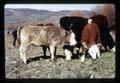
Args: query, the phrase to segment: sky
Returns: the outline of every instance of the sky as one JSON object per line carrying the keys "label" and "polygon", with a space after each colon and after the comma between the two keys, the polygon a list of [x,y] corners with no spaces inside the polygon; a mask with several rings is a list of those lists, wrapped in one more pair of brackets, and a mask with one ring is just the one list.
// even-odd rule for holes
{"label": "sky", "polygon": [[5,8],[14,8],[12,9],[21,8],[28,8],[32,9],[45,10],[55,11],[68,10],[86,10],[90,11],[91,9],[97,5],[103,5],[101,4],[7,4],[6,3]]}

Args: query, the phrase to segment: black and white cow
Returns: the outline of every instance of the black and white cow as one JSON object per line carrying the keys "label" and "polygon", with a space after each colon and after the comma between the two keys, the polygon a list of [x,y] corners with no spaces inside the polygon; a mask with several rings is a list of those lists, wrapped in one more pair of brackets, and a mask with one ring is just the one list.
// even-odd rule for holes
{"label": "black and white cow", "polygon": [[[84,27],[88,22],[88,18],[81,17],[71,16],[64,16],[66,17],[62,17],[60,20],[60,26],[69,31],[69,30],[73,30],[74,34],[75,33],[77,44],[76,46],[79,47],[81,46],[80,39],[81,41],[82,30],[83,32]],[[111,48],[115,53],[115,46],[112,36],[111,37],[107,22],[105,21],[107,21],[107,17],[102,15],[97,15],[99,16],[94,16],[90,17],[93,21],[94,24],[95,22],[98,26],[100,30],[100,34],[101,40],[102,45],[106,48],[106,46],[108,46],[110,50]],[[98,20],[100,21],[95,21]]]}

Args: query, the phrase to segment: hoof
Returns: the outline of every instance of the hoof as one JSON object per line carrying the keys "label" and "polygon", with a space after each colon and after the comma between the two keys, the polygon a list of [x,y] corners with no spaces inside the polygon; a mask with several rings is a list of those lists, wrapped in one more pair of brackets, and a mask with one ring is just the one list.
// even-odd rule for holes
{"label": "hoof", "polygon": [[81,58],[80,56],[80,61],[83,62],[85,61],[85,57],[83,55]]}
{"label": "hoof", "polygon": [[28,61],[23,61],[26,66],[28,63]]}
{"label": "hoof", "polygon": [[89,77],[90,79],[94,79],[96,77],[92,74],[90,74]]}
{"label": "hoof", "polygon": [[47,59],[49,60],[45,60],[48,61],[53,62],[57,62],[57,60],[55,59]]}
{"label": "hoof", "polygon": [[67,61],[71,61],[71,58],[66,58]]}
{"label": "hoof", "polygon": [[83,59],[82,61],[81,59],[81,63],[84,63]]}

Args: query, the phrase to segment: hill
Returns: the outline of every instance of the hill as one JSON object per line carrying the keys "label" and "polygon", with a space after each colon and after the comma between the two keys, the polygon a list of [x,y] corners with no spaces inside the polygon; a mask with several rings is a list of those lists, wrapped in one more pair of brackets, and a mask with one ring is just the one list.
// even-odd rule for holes
{"label": "hill", "polygon": [[[71,13],[75,11],[68,10],[70,11],[67,10],[55,12],[55,11],[42,10],[30,9],[24,9],[20,8],[22,9],[17,9],[5,8],[5,24],[15,23],[19,24],[17,23],[28,22],[26,23],[33,22],[52,22],[56,24],[59,24],[59,19],[64,16],[70,16]],[[79,11],[82,13],[83,17],[88,17],[92,15],[92,12],[84,10],[81,10],[83,11]]]}

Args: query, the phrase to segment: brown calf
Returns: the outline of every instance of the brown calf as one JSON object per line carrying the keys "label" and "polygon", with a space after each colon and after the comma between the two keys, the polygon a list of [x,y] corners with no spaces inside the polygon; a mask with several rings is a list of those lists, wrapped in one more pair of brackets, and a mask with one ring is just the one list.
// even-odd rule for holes
{"label": "brown calf", "polygon": [[[29,25],[31,26],[27,26],[23,28],[22,27],[18,29],[18,33],[21,45],[20,43],[20,54],[21,58],[26,65],[27,62],[26,55],[25,51],[26,52],[28,46],[32,44],[34,44],[38,46],[45,45],[50,47],[51,59],[52,60],[54,60],[54,55],[55,47],[62,46],[66,45],[67,44],[72,46],[76,44],[77,43],[75,39],[75,36],[73,32],[69,32],[65,31],[62,27],[57,27],[53,26],[49,27],[45,26],[33,26]],[[66,58],[69,58],[71,56],[66,56]]]}
{"label": "brown calf", "polygon": [[[90,56],[94,59],[96,59],[96,57],[95,57],[97,52],[100,51],[96,48],[99,47],[101,41],[100,38],[100,31],[98,25],[94,23],[90,23],[92,22],[92,19],[89,19],[88,22],[88,24],[86,24],[82,32],[81,41],[82,47],[81,45],[80,51],[82,54],[81,61],[84,62],[86,53],[89,52]],[[96,53],[93,53],[94,52]]]}

